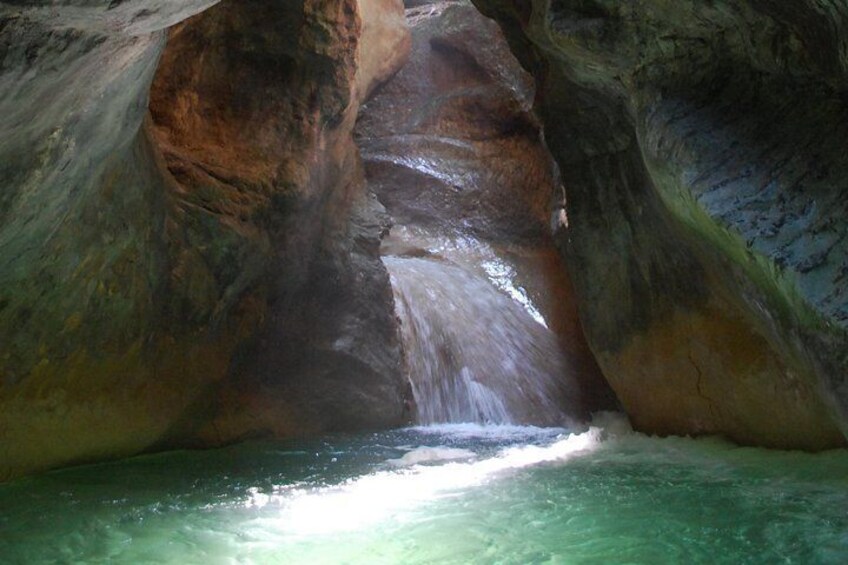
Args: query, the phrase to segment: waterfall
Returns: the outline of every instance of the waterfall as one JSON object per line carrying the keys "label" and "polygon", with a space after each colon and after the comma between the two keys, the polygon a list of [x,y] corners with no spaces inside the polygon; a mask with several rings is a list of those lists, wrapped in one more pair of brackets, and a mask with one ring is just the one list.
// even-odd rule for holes
{"label": "waterfall", "polygon": [[555,335],[535,320],[530,313],[483,278],[447,261],[429,258],[385,257],[384,261],[391,275],[398,315],[401,321],[408,373],[416,403],[420,424],[469,422],[504,424],[565,425],[572,423],[571,417],[581,417],[577,383],[569,378],[569,366]]}
{"label": "waterfall", "polygon": [[[556,253],[549,231],[550,200],[559,183],[532,110],[533,80],[516,61],[497,25],[481,15],[468,1],[425,3],[407,11],[413,44],[408,63],[363,106],[356,132],[370,188],[393,219],[391,232],[382,242],[381,253],[391,276],[397,315],[401,322],[406,371],[415,400],[418,421],[423,424],[449,423],[567,425],[587,419],[589,408],[598,406],[585,383],[602,380],[583,341],[575,311],[568,310],[571,292]],[[579,382],[571,361],[580,367]]]}

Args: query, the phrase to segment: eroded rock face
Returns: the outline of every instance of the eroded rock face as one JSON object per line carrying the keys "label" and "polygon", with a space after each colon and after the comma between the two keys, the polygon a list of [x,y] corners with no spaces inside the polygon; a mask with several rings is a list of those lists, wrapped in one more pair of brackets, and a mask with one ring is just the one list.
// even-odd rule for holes
{"label": "eroded rock face", "polygon": [[[535,375],[559,384],[548,387],[547,407],[530,416],[525,409],[520,421],[552,424],[555,414],[567,413],[574,419],[586,418],[590,411],[615,406],[614,397],[603,379],[583,337],[568,275],[549,234],[550,207],[556,186],[554,165],[541,140],[539,125],[532,112],[533,82],[512,55],[499,27],[465,1],[416,2],[407,12],[414,42],[409,62],[365,105],[355,132],[366,164],[367,179],[396,223],[384,245],[384,254],[395,257],[391,271],[406,297],[417,295],[419,301],[402,316],[410,326],[439,326],[435,322],[417,317],[436,316],[445,327],[417,337],[434,343],[407,345],[411,350],[426,350],[427,354],[407,355],[411,373],[422,372],[422,365],[442,367],[435,373],[456,374],[462,369],[477,386],[513,380],[516,384]],[[445,299],[445,279],[477,289],[476,301],[497,309],[481,290],[491,285],[526,307],[526,321],[473,309],[472,291],[457,287],[453,299]],[[473,316],[506,326],[487,330],[495,343],[486,356],[486,344],[476,344],[478,355],[454,353],[456,334],[472,334]],[[435,308],[420,301],[427,293],[444,297]],[[427,266],[408,257],[424,257],[444,264],[442,278],[438,265]],[[513,415],[521,413],[521,401],[511,397]],[[431,273],[433,281],[414,281],[418,273]],[[511,394],[501,386],[498,393],[509,399]],[[504,362],[521,350],[523,358]],[[440,410],[441,417],[463,411]],[[548,324],[538,328],[531,315]],[[445,398],[444,405],[464,401]],[[424,421],[439,421],[432,413]],[[437,308],[449,310],[440,317]]]}
{"label": "eroded rock face", "polygon": [[843,445],[848,399],[848,291],[848,225],[846,221],[848,161],[843,146],[848,122],[843,94],[846,84],[845,32],[848,16],[845,7],[802,0],[787,2],[664,2],[474,0],[477,5],[502,23],[516,53],[536,76],[548,143],[560,165],[567,199],[558,218],[558,239],[568,258],[587,335],[603,370],[638,429],[662,433],[720,433],[749,444],[817,449]]}
{"label": "eroded rock face", "polygon": [[[224,263],[243,254],[242,249],[258,247],[253,232],[258,227],[271,256],[266,259],[239,261],[235,264],[272,263],[273,271],[263,272],[269,300],[267,325],[255,342],[245,347],[229,381],[217,392],[213,425],[202,431],[203,441],[225,441],[265,430],[281,435],[327,429],[373,427],[402,423],[403,387],[398,368],[399,349],[387,275],[379,260],[378,247],[388,220],[378,203],[366,193],[357,150],[350,137],[360,102],[375,85],[389,76],[405,58],[409,39],[399,2],[225,3],[174,30],[153,89],[151,107],[170,169],[181,185],[180,208],[188,215],[210,220],[224,233],[213,240],[229,244],[231,252],[213,251]],[[184,269],[193,275],[211,260],[204,257]]]}
{"label": "eroded rock face", "polygon": [[[133,452],[155,441],[188,403],[201,378],[217,379],[230,347],[216,336],[191,342],[192,329],[162,324],[164,297],[169,291],[166,225],[165,178],[160,162],[143,129],[149,85],[165,43],[165,26],[213,3],[185,2],[178,11],[162,2],[140,2],[116,15],[104,1],[35,8],[24,2],[0,4],[0,33],[3,43],[0,112],[0,334],[0,478],[67,461]],[[183,379],[156,377],[182,373]]]}
{"label": "eroded rock face", "polygon": [[[0,118],[0,479],[65,463],[125,455],[167,444],[212,444],[251,434],[402,422],[403,391],[388,277],[379,260],[378,245],[387,220],[380,206],[366,192],[351,132],[361,98],[402,63],[408,43],[399,4],[388,0],[278,2],[226,2],[182,24],[167,41],[167,27],[212,6],[215,2],[64,2],[41,8],[24,1],[0,3],[0,41],[3,45]],[[284,379],[311,357],[324,361],[295,388]],[[335,393],[325,397],[337,410],[303,401],[328,389]],[[148,92],[164,50],[152,97],[153,120],[147,120]],[[363,410],[369,401],[382,409]]]}

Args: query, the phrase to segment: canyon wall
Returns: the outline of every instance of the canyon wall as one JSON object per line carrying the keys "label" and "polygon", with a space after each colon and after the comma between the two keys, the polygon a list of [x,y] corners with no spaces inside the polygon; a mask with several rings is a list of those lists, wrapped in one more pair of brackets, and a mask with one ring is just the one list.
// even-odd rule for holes
{"label": "canyon wall", "polygon": [[545,125],[548,144],[560,166],[565,197],[555,217],[556,236],[568,260],[588,340],[606,376],[638,430],[666,434],[723,434],[742,443],[789,448],[819,449],[844,445],[848,407],[848,221],[848,155],[845,151],[848,8],[814,0],[771,1],[555,0],[474,0],[483,12],[499,20],[516,54],[537,79],[537,107]]}
{"label": "canyon wall", "polygon": [[[258,433],[295,433],[354,425],[393,425],[405,421],[399,349],[388,276],[379,259],[379,242],[388,219],[366,190],[351,133],[360,100],[402,64],[409,45],[401,4],[392,0],[268,2],[118,2],[69,0],[45,6],[25,1],[0,3],[0,180],[0,479],[63,464],[121,456],[168,445],[214,444]],[[321,403],[299,402],[299,397],[336,399],[331,412]],[[310,370],[297,385],[284,378],[303,366]],[[360,400],[385,408],[364,411]]]}
{"label": "canyon wall", "polygon": [[[391,288],[379,248],[392,220],[367,185],[352,133],[362,102],[403,64],[411,45],[400,0],[205,1],[4,0],[0,10],[0,480],[69,463],[99,460],[174,446],[210,446],[260,434],[286,435],[401,425],[411,417]],[[595,360],[638,429],[663,434],[722,434],[742,443],[811,450],[843,446],[848,428],[848,188],[848,155],[842,147],[848,127],[848,8],[818,0],[632,0],[474,0],[478,7],[501,24],[513,52],[536,80],[535,105],[558,170],[538,150],[538,124],[529,110],[531,90],[491,53],[477,48],[489,40],[450,14],[427,40],[436,52],[468,69],[468,76],[440,75],[446,96],[435,96],[419,116],[398,116],[390,131],[364,124],[361,139],[377,191],[405,176],[382,156],[387,143],[399,143],[419,158],[435,150],[453,173],[497,188],[480,199],[457,197],[473,234],[501,250],[545,235],[540,218],[551,213],[546,191],[510,192],[521,177],[552,183],[559,199],[553,206],[554,237],[567,262],[592,359],[581,339],[572,342],[586,375],[596,375]],[[432,189],[419,200],[387,201],[402,224],[446,203],[431,198],[450,185],[431,176],[414,180]],[[581,335],[573,313],[554,313],[573,295],[566,281],[567,297],[536,288],[563,334]],[[390,97],[433,95],[412,73],[375,101],[391,110]],[[531,262],[541,271],[563,272],[548,248]],[[488,158],[491,167],[469,166],[466,153]],[[516,81],[509,94],[486,81]],[[439,71],[413,59],[411,73]]]}

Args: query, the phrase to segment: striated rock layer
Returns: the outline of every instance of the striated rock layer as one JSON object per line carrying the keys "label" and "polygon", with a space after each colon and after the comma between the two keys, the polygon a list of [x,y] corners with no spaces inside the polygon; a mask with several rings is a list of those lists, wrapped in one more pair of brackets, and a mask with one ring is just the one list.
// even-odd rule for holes
{"label": "striated rock layer", "polygon": [[[409,47],[400,2],[389,0],[348,0],[281,2],[227,1],[177,26],[169,36],[166,28],[216,4],[211,1],[108,1],[53,2],[49,8],[27,1],[0,3],[0,354],[0,479],[62,464],[125,455],[164,445],[221,442],[256,433],[288,434],[344,426],[388,425],[404,421],[400,358],[388,276],[379,260],[379,242],[387,220],[381,206],[366,192],[351,132],[361,99],[400,65]],[[301,371],[297,385],[283,377]]]}
{"label": "striated rock layer", "polygon": [[843,148],[848,122],[844,93],[848,82],[848,10],[839,3],[792,1],[534,0],[474,0],[481,10],[499,20],[521,62],[534,72],[548,144],[560,166],[566,198],[556,219],[557,237],[569,262],[588,339],[604,372],[638,429],[665,434],[721,433],[743,443],[790,448],[820,449],[844,445],[848,419],[848,199],[848,155]]}

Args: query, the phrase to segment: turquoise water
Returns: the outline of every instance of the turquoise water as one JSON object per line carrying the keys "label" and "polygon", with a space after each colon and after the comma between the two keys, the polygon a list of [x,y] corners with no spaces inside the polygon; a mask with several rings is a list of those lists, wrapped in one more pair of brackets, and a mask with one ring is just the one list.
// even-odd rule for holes
{"label": "turquoise water", "polygon": [[62,471],[0,487],[0,563],[731,563],[848,563],[848,451],[812,455],[741,448],[716,440],[656,439],[626,432],[619,422],[606,427],[569,435],[565,430],[505,427],[447,426],[351,436],[334,436],[312,441],[258,442],[210,452],[179,452]]}

